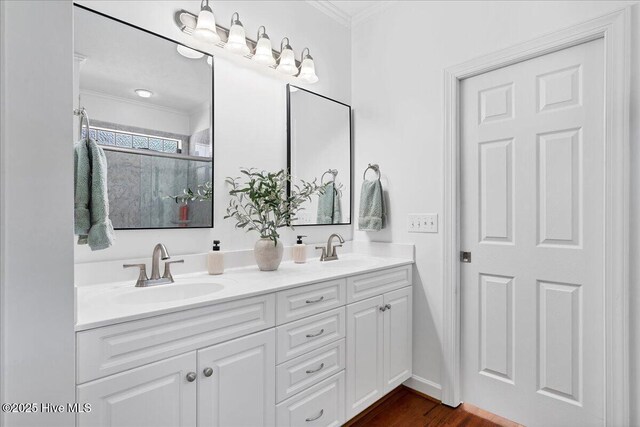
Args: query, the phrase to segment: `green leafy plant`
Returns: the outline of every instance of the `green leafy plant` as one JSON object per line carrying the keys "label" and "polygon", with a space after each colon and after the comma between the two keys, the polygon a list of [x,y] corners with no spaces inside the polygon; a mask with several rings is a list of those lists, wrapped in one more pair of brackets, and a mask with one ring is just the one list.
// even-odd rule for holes
{"label": "green leafy plant", "polygon": [[[294,184],[290,175],[284,170],[271,172],[242,168],[240,171],[243,176],[234,178],[228,177],[225,182],[231,187],[229,193],[231,197],[225,218],[232,218],[237,221],[236,228],[241,228],[247,231],[257,231],[261,238],[271,239],[276,245],[279,237],[278,229],[289,225],[296,219],[296,215],[302,208],[303,203],[311,200],[312,195],[324,192],[324,186],[317,184],[317,179],[311,182],[301,181],[300,185]],[[291,192],[287,198],[287,183],[291,183]]]}
{"label": "green leafy plant", "polygon": [[170,199],[174,200],[176,204],[185,203],[191,201],[204,201],[211,200],[213,196],[213,192],[212,181],[208,181],[198,185],[195,192],[190,188],[184,189],[182,194],[176,195],[170,195],[162,197],[165,199]]}

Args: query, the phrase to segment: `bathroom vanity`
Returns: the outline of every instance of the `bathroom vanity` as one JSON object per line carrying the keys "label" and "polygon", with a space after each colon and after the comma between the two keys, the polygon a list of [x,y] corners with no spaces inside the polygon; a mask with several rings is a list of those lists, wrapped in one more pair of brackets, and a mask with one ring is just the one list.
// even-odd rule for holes
{"label": "bathroom vanity", "polygon": [[136,289],[131,282],[77,287],[77,402],[92,404],[92,411],[78,415],[78,426],[322,426],[340,426],[410,377],[412,372],[412,260],[348,254],[337,261],[321,262],[315,261],[300,265],[287,262],[276,272],[261,273],[254,267],[231,269],[222,276],[209,276],[201,273],[177,276],[174,284]]}

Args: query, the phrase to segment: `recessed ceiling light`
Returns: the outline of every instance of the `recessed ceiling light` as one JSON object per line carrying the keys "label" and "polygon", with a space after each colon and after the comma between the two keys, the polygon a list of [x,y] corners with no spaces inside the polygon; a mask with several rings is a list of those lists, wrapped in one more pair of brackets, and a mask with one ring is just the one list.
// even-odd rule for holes
{"label": "recessed ceiling light", "polygon": [[195,50],[182,45],[178,45],[177,48],[177,52],[183,56],[190,59],[198,59],[203,58],[204,54]]}
{"label": "recessed ceiling light", "polygon": [[148,98],[152,96],[152,92],[148,90],[144,89],[137,89],[134,91],[138,94],[137,95],[143,98]]}

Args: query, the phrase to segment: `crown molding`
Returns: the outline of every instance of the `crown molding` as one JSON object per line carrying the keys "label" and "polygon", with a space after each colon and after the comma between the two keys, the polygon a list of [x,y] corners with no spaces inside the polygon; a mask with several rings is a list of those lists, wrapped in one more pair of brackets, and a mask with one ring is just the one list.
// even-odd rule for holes
{"label": "crown molding", "polygon": [[383,1],[378,1],[351,17],[351,23],[352,27],[360,24],[366,21],[373,16],[386,10],[386,9],[395,2],[392,0],[385,0]]}
{"label": "crown molding", "polygon": [[306,2],[325,14],[340,24],[350,29],[351,23],[351,16],[327,0],[305,0]]}

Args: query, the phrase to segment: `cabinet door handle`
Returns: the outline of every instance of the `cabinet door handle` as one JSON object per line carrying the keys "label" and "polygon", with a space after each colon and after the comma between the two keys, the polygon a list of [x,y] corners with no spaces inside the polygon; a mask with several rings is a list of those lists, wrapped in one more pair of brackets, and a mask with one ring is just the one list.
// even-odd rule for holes
{"label": "cabinet door handle", "polygon": [[308,418],[304,421],[308,422],[311,422],[316,420],[323,416],[324,411],[322,408],[320,412],[317,416],[310,418]]}
{"label": "cabinet door handle", "polygon": [[324,332],[324,328],[315,334],[307,334],[306,337],[308,338],[312,338],[317,337],[323,334]]}
{"label": "cabinet door handle", "polygon": [[306,370],[306,373],[309,374],[315,373],[323,369],[325,365],[323,364],[325,363],[321,363],[321,364],[318,368],[311,370]]}
{"label": "cabinet door handle", "polygon": [[306,304],[312,304],[320,302],[324,300],[324,296],[321,296],[321,297],[315,300],[306,300]]}
{"label": "cabinet door handle", "polygon": [[392,308],[391,304],[386,304],[385,307],[387,309],[391,309]]}
{"label": "cabinet door handle", "polygon": [[204,377],[210,377],[213,373],[213,369],[210,367],[208,367],[203,370]]}
{"label": "cabinet door handle", "polygon": [[382,312],[386,311],[387,307],[385,306],[381,306],[380,305],[379,310]]}
{"label": "cabinet door handle", "polygon": [[190,382],[194,382],[196,380],[197,376],[198,375],[194,372],[189,372],[186,376],[187,381]]}

